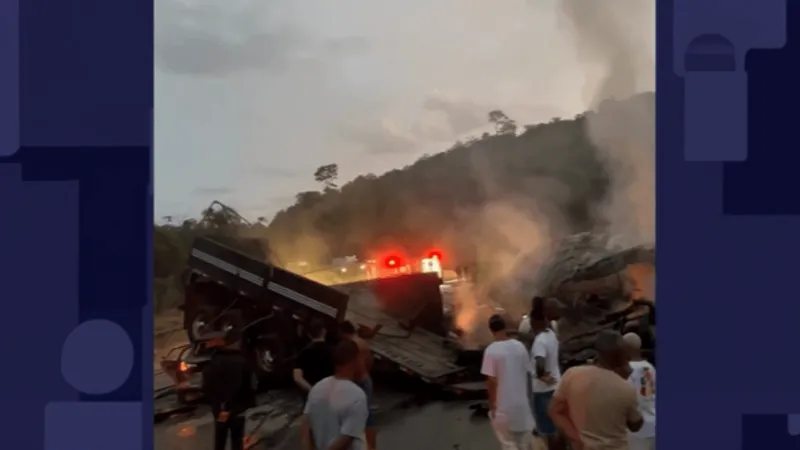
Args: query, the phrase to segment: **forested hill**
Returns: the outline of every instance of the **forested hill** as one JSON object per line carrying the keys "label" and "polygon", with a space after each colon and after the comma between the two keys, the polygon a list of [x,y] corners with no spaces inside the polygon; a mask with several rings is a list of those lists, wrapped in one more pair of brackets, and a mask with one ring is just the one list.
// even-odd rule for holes
{"label": "forested hill", "polygon": [[[330,265],[332,258],[354,255],[364,259],[384,254],[388,251],[417,255],[435,247],[446,255],[445,265],[484,263],[491,260],[498,270],[507,274],[518,268],[521,259],[540,250],[544,241],[552,241],[561,236],[596,227],[602,216],[598,211],[607,199],[615,173],[610,169],[607,156],[593,145],[586,127],[605,113],[603,104],[597,112],[586,113],[570,119],[553,119],[549,123],[523,126],[498,111],[487,112],[487,121],[494,125],[495,132],[455,145],[443,152],[424,157],[409,166],[380,175],[363,175],[341,185],[337,184],[338,167],[334,161],[320,167],[313,175],[321,190],[298,193],[294,204],[276,214],[271,221],[259,217],[255,225],[246,225],[232,210],[204,210],[199,222],[191,219],[182,223],[156,226],[155,246],[156,295],[174,290],[194,236],[211,233],[265,238],[275,263],[291,267],[291,262],[306,261],[305,272]],[[654,94],[646,93],[621,102],[611,102],[613,107],[642,112],[617,125],[617,133],[628,134],[627,128],[647,128],[642,152],[653,151],[652,139]]]}
{"label": "forested hill", "polygon": [[[285,260],[301,258],[323,261],[338,255],[366,255],[390,247],[415,254],[433,246],[445,249],[448,254],[460,259],[475,259],[474,240],[489,241],[493,245],[514,244],[508,242],[508,233],[524,233],[529,226],[531,216],[547,218],[548,226],[559,228],[559,234],[581,231],[591,228],[597,219],[596,208],[603,200],[610,183],[605,159],[588,138],[586,113],[571,119],[554,119],[545,124],[519,126],[500,111],[492,111],[487,116],[497,132],[466,142],[459,142],[446,151],[422,158],[409,166],[380,175],[364,175],[340,186],[336,185],[337,167],[335,163],[320,167],[314,175],[322,190],[298,193],[295,204],[279,212],[269,224],[270,246]],[[630,109],[653,112],[655,95],[646,92],[623,102],[636,107]],[[653,151],[651,145],[641,151]]]}

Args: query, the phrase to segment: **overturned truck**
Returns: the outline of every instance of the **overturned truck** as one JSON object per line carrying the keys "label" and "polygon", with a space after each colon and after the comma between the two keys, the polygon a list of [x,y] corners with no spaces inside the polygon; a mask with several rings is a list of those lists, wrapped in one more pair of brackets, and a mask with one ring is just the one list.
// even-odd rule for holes
{"label": "overturned truck", "polygon": [[562,312],[558,327],[562,365],[568,367],[585,363],[594,358],[594,338],[598,331],[605,329],[614,329],[621,332],[636,332],[642,339],[644,355],[655,364],[655,249],[645,246],[619,247],[607,236],[588,233],[582,233],[566,239],[555,253],[551,261],[539,275],[538,290],[543,296],[557,298],[562,303]]}
{"label": "overturned truck", "polygon": [[425,382],[445,385],[460,382],[469,370],[458,363],[459,347],[448,337],[440,288],[441,280],[436,274],[413,274],[333,286],[324,285],[269,263],[259,251],[259,244],[240,240],[221,243],[220,239],[201,237],[194,242],[188,261],[189,270],[185,281],[184,324],[193,348],[191,364],[182,364],[187,368],[199,367],[212,350],[202,350],[228,327],[243,329],[243,349],[256,367],[262,380],[286,379],[290,374],[294,359],[308,341],[304,329],[312,319],[322,321],[330,331],[329,336],[334,337],[337,325],[346,320],[354,322],[362,336],[370,338],[376,370],[384,368],[398,369]]}

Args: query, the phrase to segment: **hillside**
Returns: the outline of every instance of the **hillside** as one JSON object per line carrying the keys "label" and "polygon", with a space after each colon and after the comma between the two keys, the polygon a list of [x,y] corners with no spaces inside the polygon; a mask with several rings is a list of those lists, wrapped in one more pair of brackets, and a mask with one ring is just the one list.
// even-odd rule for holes
{"label": "hillside", "polygon": [[[532,254],[545,254],[552,242],[568,234],[612,226],[616,219],[608,214],[613,209],[618,217],[641,214],[614,205],[629,184],[652,179],[653,140],[654,94],[646,93],[621,102],[607,101],[598,110],[567,119],[554,119],[547,123],[520,127],[498,110],[487,115],[497,132],[459,143],[440,153],[423,157],[411,165],[376,176],[368,173],[338,187],[336,162],[319,167],[313,177],[321,184],[321,190],[298,193],[294,204],[278,213],[265,227],[263,217],[256,225],[244,226],[234,217],[223,212],[204,211],[204,221],[156,227],[156,288],[171,292],[174,276],[178,274],[193,235],[211,230],[265,237],[277,263],[305,260],[312,266],[324,266],[337,256],[357,255],[363,258],[391,249],[416,254],[432,247],[441,248],[450,264],[492,263],[495,272],[510,273]],[[643,154],[645,163],[632,169],[649,173],[641,174],[620,171],[620,160],[638,159]],[[628,208],[646,208],[644,215],[649,218],[652,192],[645,192],[642,200]],[[635,222],[634,227],[649,227]]]}
{"label": "hillside", "polygon": [[[516,124],[498,112],[492,112],[489,119],[496,124],[497,133],[455,145],[444,152],[422,158],[411,165],[379,176],[364,175],[340,187],[335,187],[335,167],[323,166],[316,177],[327,187],[321,191],[299,193],[295,204],[277,214],[268,226],[272,248],[285,260],[300,258],[328,260],[331,256],[369,253],[384,247],[399,247],[408,252],[423,251],[431,246],[443,247],[457,259],[474,259],[476,249],[464,243],[478,237],[494,246],[516,245],[508,241],[509,227],[521,233],[533,222],[541,222],[533,227],[557,228],[560,235],[594,228],[602,218],[598,210],[607,199],[614,170],[608,167],[610,159],[593,144],[588,114],[567,120],[553,119],[550,123],[528,126],[515,134]],[[624,102],[622,108],[650,111],[652,121],[654,94],[642,94]],[[653,152],[651,142],[641,152]]]}

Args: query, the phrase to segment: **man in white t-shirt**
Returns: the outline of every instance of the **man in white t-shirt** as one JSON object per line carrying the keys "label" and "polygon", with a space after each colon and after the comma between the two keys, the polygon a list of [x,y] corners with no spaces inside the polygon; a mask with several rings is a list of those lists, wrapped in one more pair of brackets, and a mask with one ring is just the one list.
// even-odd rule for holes
{"label": "man in white t-shirt", "polygon": [[532,450],[534,423],[529,404],[525,394],[531,371],[530,360],[525,346],[517,340],[509,338],[505,321],[500,315],[493,315],[488,322],[495,341],[485,349],[481,372],[487,379],[491,423],[503,450]]}
{"label": "man in white t-shirt", "polygon": [[301,450],[325,450],[329,449],[350,450],[367,450],[368,446],[365,433],[369,414],[367,396],[362,388],[357,385],[354,381],[363,379],[364,371],[360,350],[355,342],[344,339],[333,349],[333,360],[335,367],[334,375],[323,379],[314,385],[309,391],[302,420],[301,443]]}
{"label": "man in white t-shirt", "polygon": [[533,363],[534,371],[532,375],[532,405],[533,413],[536,423],[538,434],[546,439],[549,449],[554,450],[562,447],[558,438],[558,430],[548,414],[549,406],[561,376],[559,361],[559,344],[555,332],[549,327],[549,323],[543,309],[534,307],[530,315],[532,331],[535,335],[530,357]]}
{"label": "man in white t-shirt", "polygon": [[629,450],[655,450],[655,435],[656,431],[655,416],[655,403],[656,399],[655,392],[656,372],[654,366],[641,357],[641,339],[636,333],[627,333],[623,337],[630,355],[630,361],[631,373],[628,379],[637,391],[638,409],[644,421],[643,425],[638,431],[629,433]]}

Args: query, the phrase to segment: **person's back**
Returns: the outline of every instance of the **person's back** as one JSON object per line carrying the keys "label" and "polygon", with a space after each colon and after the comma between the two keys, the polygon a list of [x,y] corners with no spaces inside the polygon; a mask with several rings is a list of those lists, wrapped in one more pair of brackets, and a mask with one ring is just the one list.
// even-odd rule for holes
{"label": "person's back", "polygon": [[[353,342],[357,347],[361,366],[363,371],[360,377],[353,381],[365,392],[370,411],[372,408],[371,404],[373,392],[372,380],[370,374],[372,363],[372,356],[369,342],[365,338],[360,336],[354,324],[350,321],[345,321],[340,324],[339,329],[340,336],[344,339]],[[373,414],[370,412],[367,418],[366,434],[368,447],[371,450],[376,449],[377,437],[377,430],[375,426]],[[372,337],[376,333],[380,326],[373,330]],[[368,337],[368,334],[363,335]]]}
{"label": "person's back", "polygon": [[369,373],[371,368],[372,360],[372,356],[370,346],[366,340],[356,335],[350,337],[357,345],[359,349],[359,354],[361,359],[362,359],[365,370],[364,377],[369,377]]}
{"label": "person's back", "polygon": [[203,371],[204,390],[211,406],[212,412],[216,415],[223,409],[228,412],[230,416],[236,416],[253,406],[255,393],[250,383],[250,368],[244,356],[240,351],[233,349],[219,349],[212,356],[207,366]]}
{"label": "person's back", "polygon": [[495,416],[494,420],[508,427],[509,432],[532,432],[534,424],[529,402],[526,395],[531,369],[531,365],[528,352],[522,343],[514,339],[507,339],[494,342],[485,349],[482,374],[495,378],[497,382],[497,391]]}
{"label": "person's back", "polygon": [[232,450],[240,450],[244,448],[244,438],[246,419],[245,414],[247,409],[255,405],[255,391],[252,381],[253,372],[241,351],[234,346],[217,350],[202,373],[203,379],[203,389],[209,401],[214,419],[214,450],[224,450],[229,435]]}
{"label": "person's back", "polygon": [[562,377],[559,393],[564,396],[569,406],[569,414],[580,435],[585,450],[628,450],[628,422],[637,407],[637,400],[635,391],[631,385],[617,373],[600,367],[589,365],[570,368]]}
{"label": "person's back", "polygon": [[323,450],[327,449],[343,434],[355,437],[348,448],[350,450],[361,450],[366,449],[366,441],[364,435],[364,425],[368,409],[366,395],[362,389],[352,381],[339,379],[332,377],[328,377],[315,384],[309,393],[305,409],[310,425],[314,443],[316,449]]}
{"label": "person's back", "polygon": [[297,368],[302,371],[302,377],[312,386],[323,379],[332,375],[334,370],[331,346],[324,341],[312,341],[308,346],[303,349],[298,357],[297,364]]}

